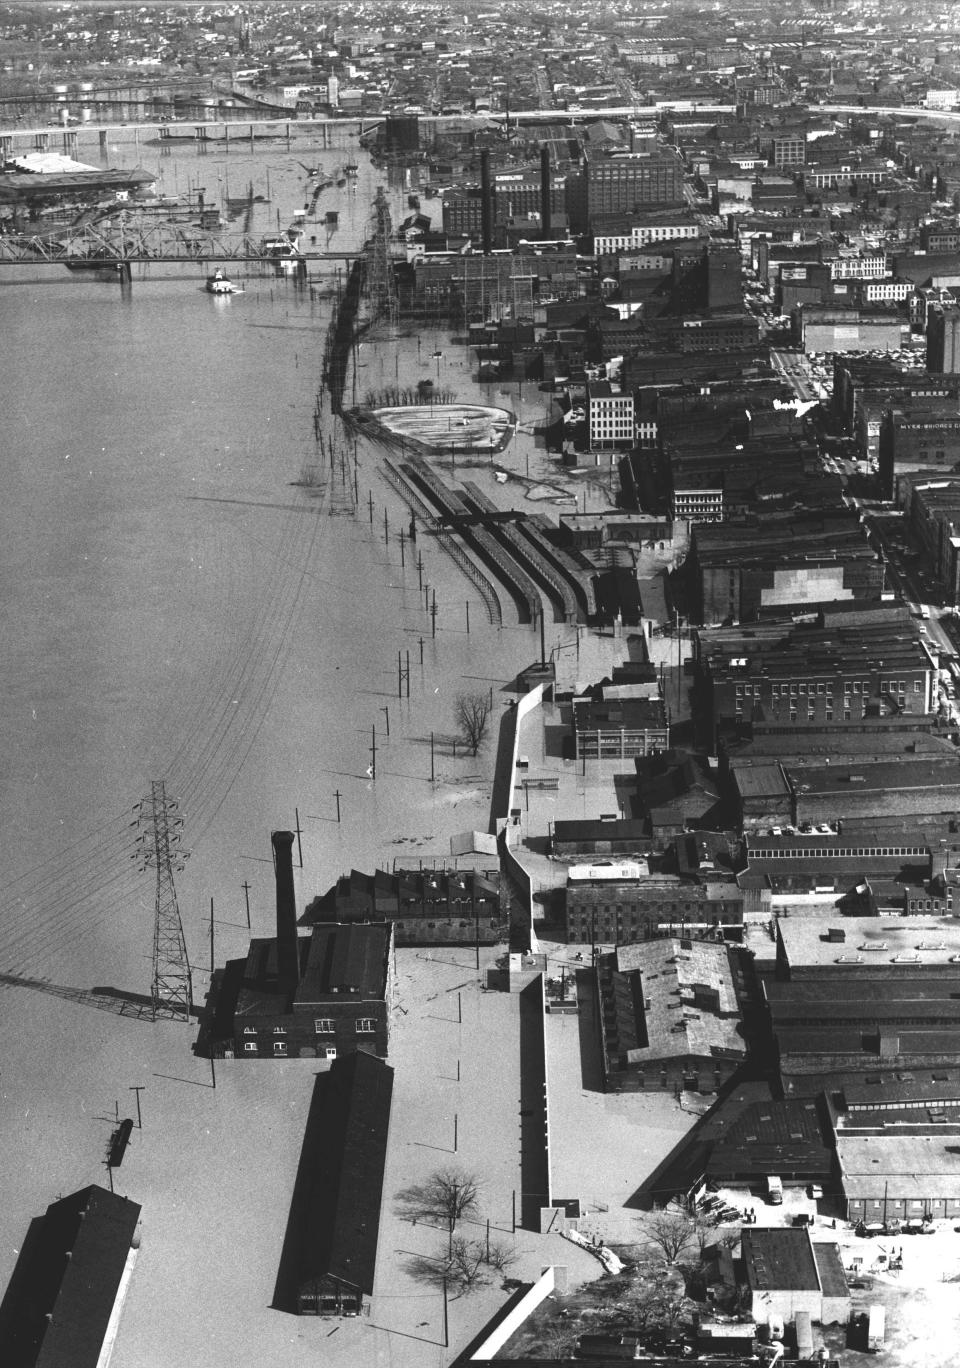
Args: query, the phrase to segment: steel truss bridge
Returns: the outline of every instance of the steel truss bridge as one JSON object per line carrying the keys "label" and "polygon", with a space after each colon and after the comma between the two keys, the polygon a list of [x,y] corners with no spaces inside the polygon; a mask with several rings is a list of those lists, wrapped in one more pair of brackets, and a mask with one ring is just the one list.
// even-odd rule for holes
{"label": "steel truss bridge", "polygon": [[245,262],[279,266],[283,263],[347,262],[362,254],[362,249],[331,251],[300,243],[294,253],[277,247],[282,235],[271,238],[165,221],[146,225],[125,224],[111,229],[89,223],[76,226],[66,225],[58,232],[0,234],[0,266],[53,265],[95,261],[105,264],[172,263]]}

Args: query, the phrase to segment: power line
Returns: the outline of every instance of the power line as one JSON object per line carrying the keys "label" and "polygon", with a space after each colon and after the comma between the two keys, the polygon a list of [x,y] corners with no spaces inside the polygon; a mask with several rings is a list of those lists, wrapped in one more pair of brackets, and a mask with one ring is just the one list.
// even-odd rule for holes
{"label": "power line", "polygon": [[154,927],[152,996],[154,1016],[190,1020],[192,1005],[191,974],[173,877],[174,868],[182,869],[185,853],[179,850],[182,824],[177,801],[167,797],[164,780],[152,781],[150,794],[140,803],[141,868],[155,867],[157,878]]}

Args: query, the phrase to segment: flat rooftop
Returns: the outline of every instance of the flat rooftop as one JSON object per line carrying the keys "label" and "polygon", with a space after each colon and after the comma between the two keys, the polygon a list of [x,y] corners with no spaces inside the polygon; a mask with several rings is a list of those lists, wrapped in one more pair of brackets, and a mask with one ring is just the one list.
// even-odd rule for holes
{"label": "flat rooftop", "polygon": [[810,1239],[806,1229],[757,1228],[743,1230],[741,1236],[742,1255],[749,1284],[753,1290],[821,1291],[821,1287]]}
{"label": "flat rooftop", "polygon": [[[950,966],[960,975],[960,925],[952,919],[926,916],[906,919],[868,917],[847,918],[834,911],[826,914],[808,913],[796,917],[780,916],[779,931],[789,966],[837,966],[869,972],[871,967],[889,972],[896,965],[903,965],[903,972],[915,972],[918,966]],[[844,931],[844,941],[829,941],[827,935],[832,928]]]}
{"label": "flat rooftop", "polygon": [[878,1197],[888,1185],[891,1196],[918,1200],[929,1199],[935,1183],[937,1196],[960,1199],[960,1149],[954,1136],[851,1136],[837,1133],[837,1149],[846,1197]]}

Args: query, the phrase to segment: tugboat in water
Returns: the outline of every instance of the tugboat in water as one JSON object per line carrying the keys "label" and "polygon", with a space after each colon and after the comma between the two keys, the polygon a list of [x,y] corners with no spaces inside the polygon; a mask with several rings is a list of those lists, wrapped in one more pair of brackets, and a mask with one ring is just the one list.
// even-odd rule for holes
{"label": "tugboat in water", "polygon": [[222,269],[218,267],[213,274],[207,277],[205,287],[207,292],[216,295],[225,295],[237,292],[237,288],[229,278],[224,273]]}

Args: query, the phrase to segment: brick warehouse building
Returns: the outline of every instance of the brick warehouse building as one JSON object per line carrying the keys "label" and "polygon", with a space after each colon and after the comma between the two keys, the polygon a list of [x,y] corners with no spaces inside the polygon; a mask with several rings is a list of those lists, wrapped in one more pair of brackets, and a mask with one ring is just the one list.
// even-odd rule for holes
{"label": "brick warehouse building", "polygon": [[619,947],[614,953],[600,956],[596,968],[606,1089],[611,1090],[637,1090],[717,1092],[747,1056],[740,1014],[741,975],[731,950],[719,943],[668,938],[657,941]]}
{"label": "brick warehouse building", "polygon": [[337,883],[310,905],[301,920],[308,924],[333,923],[393,922],[396,945],[455,944],[495,944],[509,936],[509,916],[505,892],[502,900],[499,870],[418,870],[391,872],[382,869],[370,874],[355,870],[338,878]]}
{"label": "brick warehouse building", "polygon": [[663,874],[649,875],[645,861],[625,861],[613,864],[572,866],[568,872],[565,902],[565,932],[569,943],[617,945],[645,940],[672,933],[715,931],[718,926],[737,926],[743,921],[743,896],[732,876],[686,880],[676,875]]}
{"label": "brick warehouse building", "polygon": [[252,939],[246,959],[228,962],[214,1010],[212,1048],[247,1058],[335,1058],[354,1049],[382,1056],[387,1055],[391,1008],[394,998],[393,931],[391,922],[359,925],[319,924],[305,938],[297,930],[292,861],[293,832],[273,832],[277,893],[277,937]]}
{"label": "brick warehouse building", "polygon": [[906,719],[932,717],[937,708],[937,669],[906,608],[885,606],[875,611],[871,608],[821,612],[815,625],[796,624],[790,619],[765,620],[748,627],[719,628],[696,635],[697,669],[706,712],[716,728],[750,724],[821,730],[855,726],[870,718]]}

